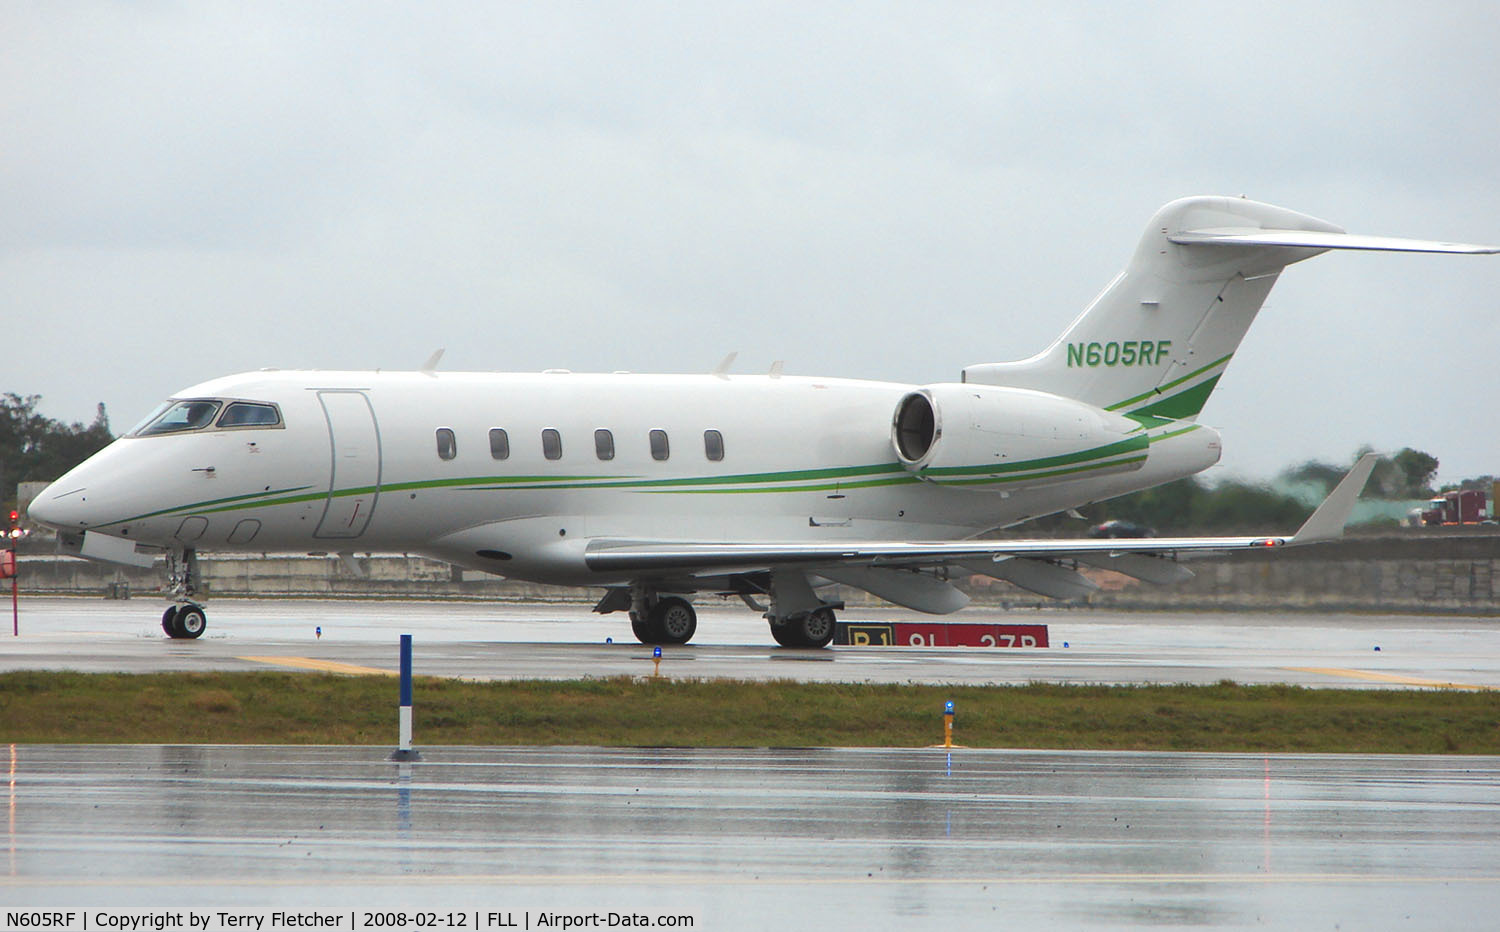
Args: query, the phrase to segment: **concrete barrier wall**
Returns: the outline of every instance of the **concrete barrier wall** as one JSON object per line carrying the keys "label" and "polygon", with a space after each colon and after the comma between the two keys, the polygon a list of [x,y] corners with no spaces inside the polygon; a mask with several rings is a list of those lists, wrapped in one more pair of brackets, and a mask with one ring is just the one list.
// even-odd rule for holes
{"label": "concrete barrier wall", "polygon": [[1105,588],[1089,600],[1098,607],[1151,607],[1163,604],[1224,607],[1261,605],[1297,608],[1500,614],[1500,559],[1483,560],[1355,561],[1305,561],[1278,563],[1218,563],[1192,566],[1196,578],[1169,590],[1135,584],[1122,584],[1105,574],[1094,574]]}
{"label": "concrete barrier wall", "polygon": [[[1240,555],[1230,560],[1197,560],[1185,564],[1197,574],[1190,582],[1171,587],[1153,586],[1109,571],[1083,570],[1102,587],[1087,603],[1099,608],[1259,608],[1500,614],[1500,535],[1445,539],[1399,537],[1353,540],[1315,548]],[[336,557],[230,556],[201,558],[200,565],[210,597],[334,597],[526,600],[593,603],[603,591],[546,586],[502,579],[415,556],[380,555],[355,558],[366,576],[358,576]],[[23,592],[104,596],[111,592],[141,598],[161,598],[164,576],[160,563],[152,570],[107,566],[60,555],[21,555],[19,581]],[[975,577],[955,581],[980,603],[1020,606],[1058,604],[1003,582]],[[859,591],[844,589],[839,596],[853,606],[885,604]]]}
{"label": "concrete barrier wall", "polygon": [[[600,591],[538,585],[460,570],[445,563],[414,556],[378,555],[355,558],[365,576],[356,575],[337,558],[284,556],[199,558],[199,568],[209,597],[394,598],[543,600],[552,601],[595,601]],[[48,556],[21,557],[19,578],[22,593],[108,596],[112,593],[137,598],[161,598],[165,587],[165,570],[161,560],[151,569],[104,565],[70,557]]]}

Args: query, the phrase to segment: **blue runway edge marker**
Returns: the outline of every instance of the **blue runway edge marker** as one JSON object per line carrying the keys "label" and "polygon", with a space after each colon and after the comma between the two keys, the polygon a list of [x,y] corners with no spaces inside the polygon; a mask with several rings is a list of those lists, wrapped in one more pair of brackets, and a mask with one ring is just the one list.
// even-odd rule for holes
{"label": "blue runway edge marker", "polygon": [[403,633],[400,637],[400,702],[398,715],[399,745],[389,758],[394,761],[406,762],[420,760],[420,753],[412,748],[412,635]]}

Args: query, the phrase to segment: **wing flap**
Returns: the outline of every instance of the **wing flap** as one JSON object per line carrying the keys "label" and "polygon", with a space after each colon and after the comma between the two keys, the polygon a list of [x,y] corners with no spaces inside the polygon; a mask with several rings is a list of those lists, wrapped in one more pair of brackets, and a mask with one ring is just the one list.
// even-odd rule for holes
{"label": "wing flap", "polygon": [[1083,600],[1101,587],[1075,570],[1048,562],[1028,559],[1007,559],[1000,561],[969,561],[962,564],[964,568],[989,577],[1006,581],[1029,591],[1059,600]]}
{"label": "wing flap", "polygon": [[873,594],[889,602],[929,614],[950,614],[968,605],[971,598],[948,582],[922,573],[868,566],[842,566],[819,569],[819,575]]}

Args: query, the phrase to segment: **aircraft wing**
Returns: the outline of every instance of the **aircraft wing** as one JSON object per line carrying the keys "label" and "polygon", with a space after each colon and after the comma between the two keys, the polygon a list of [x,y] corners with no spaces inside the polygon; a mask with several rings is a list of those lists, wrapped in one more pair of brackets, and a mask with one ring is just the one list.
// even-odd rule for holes
{"label": "aircraft wing", "polygon": [[602,572],[678,572],[741,571],[801,566],[921,567],[978,561],[1002,562],[1010,558],[1053,559],[1083,558],[1108,559],[1132,554],[1170,556],[1207,551],[1219,552],[1292,546],[1337,539],[1378,457],[1374,453],[1364,455],[1296,533],[1290,536],[1224,537],[1021,539],[975,539],[955,541],[773,541],[724,543],[594,539],[584,553],[588,568]]}
{"label": "aircraft wing", "polygon": [[598,539],[591,541],[584,555],[587,566],[594,571],[695,571],[843,564],[898,567],[946,564],[971,560],[1016,557],[1055,559],[1088,554],[1115,555],[1127,553],[1172,554],[1187,551],[1222,551],[1283,546],[1294,542],[1288,537],[1205,537],[1197,538],[1083,539],[1009,539],[950,541],[879,541],[718,543],[633,541]]}

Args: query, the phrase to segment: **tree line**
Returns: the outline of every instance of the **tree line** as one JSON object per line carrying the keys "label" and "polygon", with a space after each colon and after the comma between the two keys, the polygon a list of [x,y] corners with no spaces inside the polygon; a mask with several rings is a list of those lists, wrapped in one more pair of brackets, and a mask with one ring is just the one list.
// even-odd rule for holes
{"label": "tree line", "polygon": [[[1080,510],[1089,521],[1122,520],[1165,532],[1260,532],[1270,528],[1294,528],[1307,519],[1316,505],[1292,491],[1298,485],[1312,487],[1320,501],[1370,448],[1364,446],[1344,465],[1311,460],[1283,470],[1271,484],[1230,480],[1210,484],[1195,476],[1092,505]],[[1440,460],[1428,453],[1408,447],[1379,459],[1364,490],[1363,497],[1396,501],[1426,500],[1438,492],[1433,487]],[[1465,486],[1489,480],[1485,478],[1465,481]]]}
{"label": "tree line", "polygon": [[114,440],[104,403],[98,403],[94,420],[86,426],[82,423],[65,423],[42,415],[37,409],[41,395],[22,395],[6,392],[0,399],[0,498],[7,513],[15,505],[16,486],[21,482],[52,481]]}

